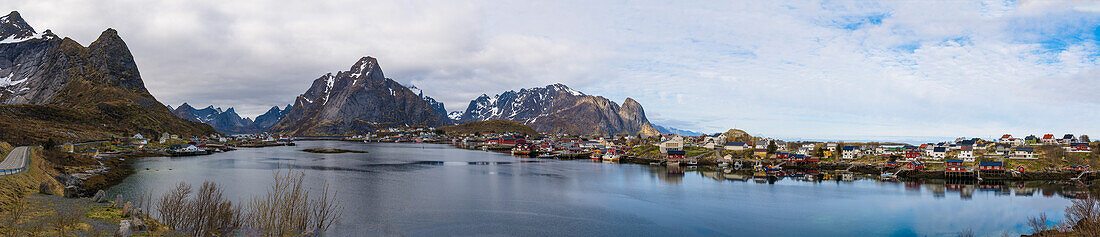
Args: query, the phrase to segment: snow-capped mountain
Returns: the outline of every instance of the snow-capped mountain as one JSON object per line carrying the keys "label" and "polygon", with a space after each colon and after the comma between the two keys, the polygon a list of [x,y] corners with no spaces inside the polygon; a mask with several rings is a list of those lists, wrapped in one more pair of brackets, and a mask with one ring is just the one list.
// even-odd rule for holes
{"label": "snow-capped mountain", "polygon": [[665,134],[676,134],[682,136],[697,136],[704,135],[703,133],[691,131],[689,130],[685,130],[669,127],[659,126],[661,125],[656,125],[654,126],[660,133]]}
{"label": "snow-capped mountain", "polygon": [[458,121],[463,117],[464,113],[465,112],[459,111],[454,111],[449,113],[448,114],[448,118],[454,121]]}
{"label": "snow-capped mountain", "polygon": [[461,117],[460,122],[495,120],[508,120],[523,123],[543,133],[593,134],[620,134],[654,136],[659,134],[646,119],[641,105],[629,97],[621,106],[603,97],[588,95],[570,88],[562,84],[554,84],[539,88],[528,88],[518,91],[510,91],[494,96],[483,95],[473,100]]}
{"label": "snow-capped mountain", "polygon": [[391,79],[385,77],[376,59],[372,57],[363,57],[348,70],[335,73],[328,73],[315,80],[310,88],[298,97],[284,119],[271,128],[272,132],[297,135],[332,135],[361,134],[380,128],[403,126],[439,126],[449,124],[450,121],[442,104],[428,99]]}
{"label": "snow-capped mountain", "polygon": [[5,16],[0,17],[0,43],[9,43],[20,42],[41,37],[42,35],[36,33],[36,32],[28,23],[27,24],[17,11],[13,11]]}

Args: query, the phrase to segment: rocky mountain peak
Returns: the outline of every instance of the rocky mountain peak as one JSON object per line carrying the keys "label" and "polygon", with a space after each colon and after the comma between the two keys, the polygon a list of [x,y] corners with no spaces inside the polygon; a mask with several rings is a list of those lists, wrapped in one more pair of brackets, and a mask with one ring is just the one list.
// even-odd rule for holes
{"label": "rocky mountain peak", "polygon": [[438,126],[451,123],[442,104],[391,79],[385,77],[379,64],[374,57],[361,57],[349,70],[326,75],[316,79],[309,89],[297,98],[293,106],[285,112],[287,116],[272,127],[270,132],[300,135],[323,135],[364,133],[380,128],[402,126]]}
{"label": "rocky mountain peak", "polygon": [[385,78],[383,73],[378,65],[377,59],[370,56],[366,56],[357,61],[348,71],[351,75],[351,77],[357,78],[366,77],[370,77]]}
{"label": "rocky mountain peak", "polygon": [[7,42],[28,39],[34,37],[36,33],[34,29],[23,19],[17,11],[14,11],[0,18],[0,42]]}

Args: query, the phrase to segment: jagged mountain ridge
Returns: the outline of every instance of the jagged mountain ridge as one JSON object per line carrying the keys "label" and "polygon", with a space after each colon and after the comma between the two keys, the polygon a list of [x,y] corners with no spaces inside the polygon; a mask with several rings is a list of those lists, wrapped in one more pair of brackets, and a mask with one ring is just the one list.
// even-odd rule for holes
{"label": "jagged mountain ridge", "polygon": [[485,121],[497,119],[515,121],[525,124],[542,133],[561,133],[585,135],[591,134],[656,136],[661,134],[648,122],[641,104],[628,97],[621,106],[603,97],[588,95],[572,89],[562,84],[555,84],[539,88],[526,88],[519,91],[508,91],[492,97],[484,94],[470,102],[459,122]]}
{"label": "jagged mountain ridge", "polygon": [[[280,120],[285,116],[284,110],[276,106],[271,108],[264,114],[256,117],[255,121],[249,118],[242,118],[232,107],[225,110],[221,108],[216,108],[212,105],[202,109],[196,109],[187,103],[183,103],[178,107],[174,109],[170,109],[176,116],[189,121],[199,122],[211,125],[216,130],[221,133],[230,134],[262,133]],[[287,111],[291,105],[287,105]]]}
{"label": "jagged mountain ridge", "polygon": [[328,73],[316,79],[308,90],[299,96],[285,118],[271,128],[271,132],[295,135],[340,135],[361,134],[381,128],[404,126],[427,126],[436,127],[451,123],[440,102],[436,107],[429,100],[397,82],[385,77],[376,59],[372,57],[363,57],[348,70],[335,73]]}
{"label": "jagged mountain ridge", "polygon": [[682,136],[696,136],[705,135],[705,134],[688,130],[684,130],[671,127],[666,127],[658,125],[653,125],[656,130],[662,134],[676,134]]}
{"label": "jagged mountain ridge", "polygon": [[134,133],[155,134],[166,132],[183,136],[197,136],[215,134],[215,130],[205,124],[189,122],[176,117],[145,88],[133,57],[125,43],[114,29],[107,29],[93,42],[86,47],[69,38],[60,38],[48,30],[39,35],[28,37],[36,32],[15,11],[0,20],[0,35],[5,37],[0,46],[0,126],[9,129],[0,129],[0,139],[26,144],[52,139],[56,141],[76,141],[133,135]]}

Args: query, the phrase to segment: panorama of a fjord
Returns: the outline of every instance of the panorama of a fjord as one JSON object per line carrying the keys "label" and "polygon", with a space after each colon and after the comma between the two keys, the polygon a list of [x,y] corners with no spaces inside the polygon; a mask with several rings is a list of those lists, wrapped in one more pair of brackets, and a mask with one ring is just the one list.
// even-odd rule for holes
{"label": "panorama of a fjord", "polygon": [[1100,163],[1100,144],[1088,137],[1098,131],[1100,72],[1100,3],[1087,1],[700,1],[692,2],[544,1],[175,1],[91,1],[13,0],[0,22],[0,236],[1100,236],[1100,174],[1090,167]]}

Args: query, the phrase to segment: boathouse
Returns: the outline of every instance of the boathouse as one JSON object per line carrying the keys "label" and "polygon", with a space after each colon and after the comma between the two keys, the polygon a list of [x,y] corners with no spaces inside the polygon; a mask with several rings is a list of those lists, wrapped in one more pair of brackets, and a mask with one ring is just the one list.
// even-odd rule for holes
{"label": "boathouse", "polygon": [[983,161],[979,163],[979,170],[982,171],[1005,171],[1004,166],[1003,168],[1003,163],[999,161]]}
{"label": "boathouse", "polygon": [[945,171],[948,172],[966,172],[967,170],[965,166],[963,164],[963,160],[952,159],[950,160],[946,160],[945,163]]}
{"label": "boathouse", "polygon": [[515,145],[521,143],[526,143],[526,140],[523,138],[515,136],[503,136],[505,137],[501,137],[487,140],[486,143],[491,144],[498,144]]}
{"label": "boathouse", "polygon": [[678,150],[668,150],[666,159],[669,160],[683,160],[685,157],[686,151]]}

